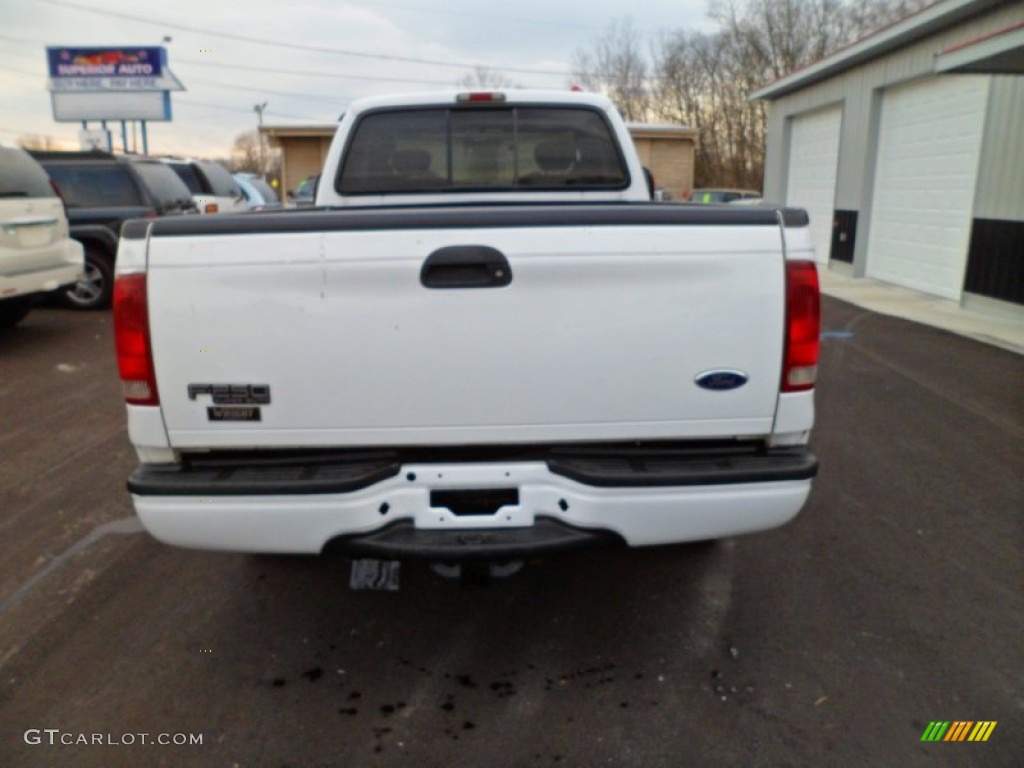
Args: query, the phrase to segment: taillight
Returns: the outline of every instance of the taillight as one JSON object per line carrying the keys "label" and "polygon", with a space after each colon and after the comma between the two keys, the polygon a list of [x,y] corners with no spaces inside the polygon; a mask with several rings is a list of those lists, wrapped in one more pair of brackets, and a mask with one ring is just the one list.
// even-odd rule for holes
{"label": "taillight", "polygon": [[813,389],[816,380],[820,342],[819,286],[816,266],[813,261],[786,261],[786,332],[782,386],[782,392],[797,392]]}
{"label": "taillight", "polygon": [[114,330],[119,372],[122,380],[124,397],[127,403],[138,405],[159,405],[150,345],[146,275],[139,273],[119,276],[115,282],[113,297]]}
{"label": "taillight", "polygon": [[62,190],[57,182],[52,179],[50,181],[50,186],[61,201],[65,216],[66,218],[68,210],[67,202]]}
{"label": "taillight", "polygon": [[217,203],[207,203],[204,207],[204,212],[207,214],[213,214],[219,212],[219,207]]}

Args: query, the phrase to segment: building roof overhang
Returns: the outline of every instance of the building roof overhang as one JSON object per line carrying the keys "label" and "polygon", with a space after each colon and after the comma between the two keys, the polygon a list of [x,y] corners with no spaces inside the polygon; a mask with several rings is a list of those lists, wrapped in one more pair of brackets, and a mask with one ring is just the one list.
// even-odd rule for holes
{"label": "building roof overhang", "polygon": [[337,130],[337,124],[321,124],[319,125],[277,126],[266,125],[260,126],[259,131],[271,139],[290,138],[332,138]]}
{"label": "building roof overhang", "polygon": [[965,42],[946,49],[936,57],[935,71],[945,73],[986,74],[1024,74],[1024,21]]}
{"label": "building roof overhang", "polygon": [[698,132],[695,128],[679,124],[663,124],[649,123],[627,122],[627,129],[633,138],[667,138],[696,140]]}

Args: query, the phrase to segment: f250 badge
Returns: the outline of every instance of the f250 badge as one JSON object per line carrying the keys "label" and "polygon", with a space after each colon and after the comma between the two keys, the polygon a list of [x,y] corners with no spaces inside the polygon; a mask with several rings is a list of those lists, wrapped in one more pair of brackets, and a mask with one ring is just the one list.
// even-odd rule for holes
{"label": "f250 badge", "polygon": [[214,407],[207,407],[208,421],[261,421],[261,409],[255,406],[270,404],[271,400],[269,384],[188,384],[188,398],[194,401],[203,395],[210,395]]}

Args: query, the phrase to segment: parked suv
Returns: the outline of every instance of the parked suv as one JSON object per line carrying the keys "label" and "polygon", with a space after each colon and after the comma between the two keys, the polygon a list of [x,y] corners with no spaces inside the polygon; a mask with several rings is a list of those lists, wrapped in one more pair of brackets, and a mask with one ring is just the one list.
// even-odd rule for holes
{"label": "parked suv", "polygon": [[68,222],[62,203],[43,168],[23,149],[0,147],[0,329],[13,326],[26,316],[39,296],[73,284],[81,277],[83,269],[83,247],[69,238]]}
{"label": "parked suv", "polygon": [[85,275],[77,284],[62,295],[62,301],[71,306],[84,309],[98,309],[109,305],[113,288],[113,271],[121,225],[126,219],[196,212],[196,208],[188,189],[178,176],[164,164],[155,159],[128,155],[117,156],[104,152],[32,152],[55,183],[67,206],[71,236],[83,244],[85,251]]}
{"label": "parked suv", "polygon": [[162,158],[162,162],[170,166],[186,184],[198,208],[201,213],[224,213],[243,212],[247,209],[245,196],[242,189],[228,171],[216,163],[199,160],[168,158]]}

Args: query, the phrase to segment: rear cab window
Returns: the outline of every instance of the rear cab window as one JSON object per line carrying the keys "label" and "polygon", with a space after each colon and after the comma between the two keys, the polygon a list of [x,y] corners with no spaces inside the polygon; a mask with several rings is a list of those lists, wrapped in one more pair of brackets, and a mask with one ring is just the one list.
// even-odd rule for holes
{"label": "rear cab window", "polygon": [[44,166],[51,177],[58,185],[69,209],[74,208],[131,207],[144,205],[141,195],[128,172],[123,166],[116,162],[106,163],[97,162],[91,163],[74,162],[65,164],[60,162],[46,163],[44,160]]}
{"label": "rear cab window", "polygon": [[608,123],[599,111],[585,108],[519,106],[515,107],[426,108],[370,112],[360,118],[353,131],[335,186],[342,195],[430,192],[438,191],[611,190],[628,187],[629,177]]}
{"label": "rear cab window", "polygon": [[207,194],[211,191],[206,186],[194,167],[189,163],[172,163],[168,164],[179,177],[187,186],[191,194],[196,195]]}
{"label": "rear cab window", "polygon": [[175,171],[162,162],[152,161],[133,161],[132,166],[139,175],[153,199],[154,205],[161,209],[179,207],[191,204],[191,193],[186,185]]}
{"label": "rear cab window", "polygon": [[51,185],[49,176],[36,160],[22,150],[13,148],[0,148],[0,199],[21,198],[34,198],[55,197],[56,193]]}
{"label": "rear cab window", "polygon": [[240,188],[228,171],[215,163],[204,162],[199,164],[200,169],[206,177],[210,187],[210,193],[214,195],[226,197],[241,197],[242,193]]}

